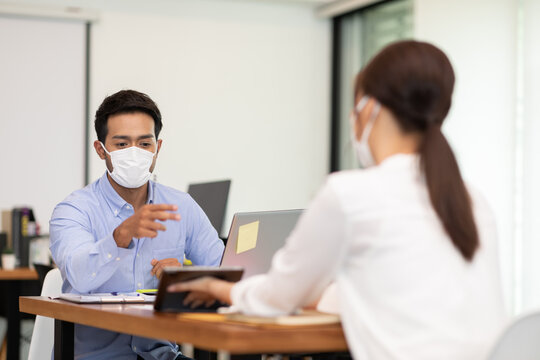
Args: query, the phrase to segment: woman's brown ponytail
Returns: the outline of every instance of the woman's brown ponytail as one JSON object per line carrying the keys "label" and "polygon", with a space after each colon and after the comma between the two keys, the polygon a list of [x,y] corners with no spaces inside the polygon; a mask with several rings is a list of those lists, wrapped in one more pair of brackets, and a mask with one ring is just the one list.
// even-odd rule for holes
{"label": "woman's brown ponytail", "polygon": [[424,172],[431,203],[453,243],[465,259],[471,261],[479,244],[477,229],[475,224],[469,195],[461,176],[457,162],[449,145],[437,124],[427,127],[420,150],[420,156],[421,166]]}

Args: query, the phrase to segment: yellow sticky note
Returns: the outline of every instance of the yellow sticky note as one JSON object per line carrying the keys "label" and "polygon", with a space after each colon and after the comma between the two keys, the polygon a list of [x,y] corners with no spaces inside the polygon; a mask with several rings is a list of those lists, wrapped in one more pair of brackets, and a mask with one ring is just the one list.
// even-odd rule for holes
{"label": "yellow sticky note", "polygon": [[259,225],[259,220],[251,223],[239,227],[238,239],[236,249],[236,253],[239,254],[243,252],[247,251],[256,247]]}

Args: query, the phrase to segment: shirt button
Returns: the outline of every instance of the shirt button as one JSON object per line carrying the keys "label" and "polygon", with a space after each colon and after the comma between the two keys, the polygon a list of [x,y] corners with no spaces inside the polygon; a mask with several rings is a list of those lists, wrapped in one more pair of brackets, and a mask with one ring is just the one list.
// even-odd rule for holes
{"label": "shirt button", "polygon": [[113,257],[112,256],[110,253],[106,256],[109,258]]}
{"label": "shirt button", "polygon": [[140,257],[140,254],[137,254],[137,257]]}
{"label": "shirt button", "polygon": [[129,205],[126,206],[127,209],[131,209],[131,206]]}
{"label": "shirt button", "polygon": [[133,348],[133,351],[136,351],[137,349],[135,345]]}
{"label": "shirt button", "polygon": [[140,289],[142,285],[143,284],[139,283],[137,285]]}
{"label": "shirt button", "polygon": [[118,210],[114,210],[114,214],[117,215],[118,215]]}
{"label": "shirt button", "polygon": [[95,277],[96,275],[95,271],[93,274],[92,272],[92,277]]}
{"label": "shirt button", "polygon": [[121,259],[118,257],[117,256],[116,261],[119,261]]}

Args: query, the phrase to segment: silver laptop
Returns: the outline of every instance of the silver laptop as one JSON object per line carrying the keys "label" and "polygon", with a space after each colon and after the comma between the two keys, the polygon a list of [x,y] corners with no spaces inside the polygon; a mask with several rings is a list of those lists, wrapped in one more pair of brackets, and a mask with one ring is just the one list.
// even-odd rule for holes
{"label": "silver laptop", "polygon": [[272,258],[276,251],[284,245],[287,238],[295,226],[303,210],[283,210],[275,211],[236,213],[233,218],[227,242],[220,266],[240,266],[244,268],[243,279],[257,274],[265,273],[270,269]]}

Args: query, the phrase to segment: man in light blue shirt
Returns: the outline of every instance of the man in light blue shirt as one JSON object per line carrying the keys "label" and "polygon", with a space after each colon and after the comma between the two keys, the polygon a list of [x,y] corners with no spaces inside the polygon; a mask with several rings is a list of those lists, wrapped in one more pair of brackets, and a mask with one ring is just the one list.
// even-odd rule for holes
{"label": "man in light blue shirt", "polygon": [[[50,223],[51,249],[54,260],[60,269],[64,280],[62,291],[82,294],[117,291],[130,292],[146,288],[156,288],[164,266],[181,266],[184,256],[197,265],[219,265],[224,246],[204,212],[189,195],[149,180],[163,141],[157,138],[162,126],[160,110],[147,95],[131,90],[123,90],[106,98],[96,113],[95,126],[98,139],[94,144],[95,151],[106,162],[107,171],[99,180],[71,194],[55,208]],[[143,338],[80,325],[75,325],[75,357],[82,359],[172,359],[183,358],[177,346],[167,341]]]}

